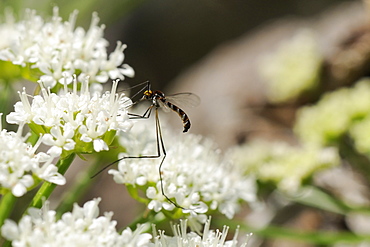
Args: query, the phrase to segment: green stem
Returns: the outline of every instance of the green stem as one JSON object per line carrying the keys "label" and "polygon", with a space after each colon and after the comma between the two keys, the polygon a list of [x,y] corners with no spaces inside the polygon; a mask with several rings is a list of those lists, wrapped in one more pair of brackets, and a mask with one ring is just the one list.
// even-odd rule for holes
{"label": "green stem", "polygon": [[359,171],[366,179],[368,183],[367,185],[370,187],[370,162],[369,157],[365,155],[358,152],[355,148],[353,142],[348,136],[344,136],[341,140],[339,144],[339,151],[342,157],[350,163],[352,167]]}
{"label": "green stem", "polygon": [[[41,208],[43,204],[44,200],[48,199],[51,193],[52,193],[56,186],[57,185],[49,182],[44,182],[43,184],[38,191],[32,201],[30,206],[32,207]],[[67,170],[74,159],[75,157],[75,153],[74,153],[63,159],[60,159],[57,164],[57,167],[59,167],[58,172],[63,175],[64,175]]]}
{"label": "green stem", "polygon": [[10,106],[12,106],[13,102],[13,101],[8,100],[11,98],[15,98],[14,94],[9,82],[1,80],[0,79],[0,84],[4,85],[0,91],[0,113],[2,113],[4,114],[1,119],[1,123],[2,129],[15,130],[15,126],[14,125],[8,126],[10,125],[6,122],[6,118],[5,116],[11,111]]}
{"label": "green stem", "polygon": [[219,220],[213,219],[212,222],[216,223],[217,227],[221,227],[224,225],[228,225],[231,229],[235,229],[240,225],[240,229],[246,232],[250,232],[264,238],[271,239],[287,239],[293,241],[299,242],[310,243],[316,245],[327,245],[331,246],[335,244],[341,243],[352,244],[365,242],[370,241],[370,235],[360,235],[349,232],[343,232],[324,231],[320,230],[316,231],[304,231],[300,229],[296,229],[288,228],[280,226],[268,226],[264,228],[256,228],[249,226],[242,222],[238,222],[234,219],[235,220],[226,220],[228,219]]}
{"label": "green stem", "polygon": [[[2,197],[0,203],[0,230],[5,221],[5,219],[9,218],[10,213],[11,213],[17,199],[11,192],[11,190],[4,195]],[[2,238],[0,233],[0,244],[4,244],[1,246],[5,246],[6,242],[7,243],[9,244],[10,243],[3,238]]]}
{"label": "green stem", "polygon": [[33,146],[35,145],[40,137],[40,135],[35,133],[34,131],[31,131],[31,134],[27,140],[27,142],[31,144]]}
{"label": "green stem", "polygon": [[62,199],[60,204],[56,210],[57,214],[57,218],[60,218],[62,214],[70,210],[75,202],[76,202],[83,196],[94,180],[94,179],[90,178],[95,174],[99,167],[101,167],[102,161],[102,159],[97,159],[95,163],[89,167],[87,171],[83,171],[78,174],[77,179],[76,178],[74,185],[67,192],[63,194]]}
{"label": "green stem", "polygon": [[13,208],[17,198],[10,191],[3,195],[0,202],[0,229],[3,224],[5,220],[6,219],[8,218]]}

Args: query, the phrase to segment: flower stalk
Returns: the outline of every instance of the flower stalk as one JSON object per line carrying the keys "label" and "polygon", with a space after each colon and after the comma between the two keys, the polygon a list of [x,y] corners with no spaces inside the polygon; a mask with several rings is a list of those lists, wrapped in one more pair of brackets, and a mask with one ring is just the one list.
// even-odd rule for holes
{"label": "flower stalk", "polygon": [[[48,182],[44,182],[36,194],[31,203],[30,207],[41,208],[42,206],[44,201],[48,199],[51,194],[54,190],[56,186],[56,184]],[[67,170],[73,161],[76,155],[77,154],[73,153],[66,157],[67,158],[61,159],[59,160],[56,166],[58,167],[58,172],[63,175],[64,175]]]}
{"label": "flower stalk", "polygon": [[104,161],[101,156],[86,170],[81,171],[78,175],[73,186],[66,192],[62,195],[61,203],[59,205],[56,210],[56,216],[58,220],[61,216],[61,215],[68,211],[72,209],[74,203],[80,199],[85,193],[94,181],[95,180],[91,178],[101,166]]}
{"label": "flower stalk", "polygon": [[0,204],[0,228],[4,224],[5,218],[6,220],[9,216],[12,210],[17,199],[11,192],[12,191],[9,191],[1,197]]}

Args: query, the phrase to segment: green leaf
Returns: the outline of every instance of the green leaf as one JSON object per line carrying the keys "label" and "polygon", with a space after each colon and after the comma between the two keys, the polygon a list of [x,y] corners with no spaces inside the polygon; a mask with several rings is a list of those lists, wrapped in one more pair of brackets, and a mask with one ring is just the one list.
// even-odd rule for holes
{"label": "green leaf", "polygon": [[299,191],[297,196],[288,196],[288,199],[292,200],[299,203],[316,208],[335,213],[344,215],[353,209],[341,201],[324,192],[316,187],[312,186],[305,186]]}

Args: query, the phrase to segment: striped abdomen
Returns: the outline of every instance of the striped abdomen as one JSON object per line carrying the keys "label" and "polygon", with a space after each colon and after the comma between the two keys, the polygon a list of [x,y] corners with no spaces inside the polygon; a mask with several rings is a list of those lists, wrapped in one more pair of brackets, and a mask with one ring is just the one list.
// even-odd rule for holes
{"label": "striped abdomen", "polygon": [[185,112],[181,109],[175,105],[169,102],[164,98],[159,99],[172,110],[177,113],[180,117],[183,123],[183,127],[184,127],[183,131],[184,133],[188,131],[191,126],[191,124],[189,118]]}

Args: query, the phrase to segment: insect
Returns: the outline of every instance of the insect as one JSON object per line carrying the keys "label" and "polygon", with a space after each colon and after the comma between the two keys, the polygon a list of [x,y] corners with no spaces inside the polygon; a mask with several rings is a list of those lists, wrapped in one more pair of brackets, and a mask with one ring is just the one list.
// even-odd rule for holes
{"label": "insect", "polygon": [[167,112],[171,110],[177,113],[181,119],[183,123],[183,132],[185,133],[190,129],[191,125],[188,115],[180,108],[176,104],[186,105],[192,107],[196,106],[201,102],[198,96],[192,93],[180,93],[171,95],[166,97],[162,91],[153,91],[149,89],[144,91],[142,99],[139,101],[146,100],[151,101],[151,105],[143,115],[138,117],[145,118],[149,117],[151,112],[154,106],[156,112],[158,108],[160,108]]}
{"label": "insect", "polygon": [[149,101],[150,105],[145,112],[141,115],[132,113],[128,113],[131,119],[145,119],[149,118],[154,108],[155,114],[155,123],[156,141],[156,145],[157,153],[153,155],[137,156],[127,156],[123,157],[108,165],[101,170],[96,174],[93,177],[100,173],[112,165],[124,159],[145,158],[159,158],[162,156],[159,166],[159,174],[161,190],[162,195],[171,203],[176,207],[184,209],[166,195],[163,185],[163,181],[162,166],[167,154],[166,155],[166,151],[162,135],[162,132],[159,119],[158,109],[161,108],[166,112],[173,111],[178,114],[181,119],[183,126],[183,133],[186,133],[191,128],[191,123],[188,116],[178,105],[185,106],[194,107],[200,104],[200,98],[196,95],[192,93],[179,93],[167,96],[161,91],[152,91],[150,82],[149,81],[142,83],[135,86],[135,87],[146,84],[141,90],[132,96],[132,98],[143,92],[143,97],[132,105],[137,104],[143,101]]}

